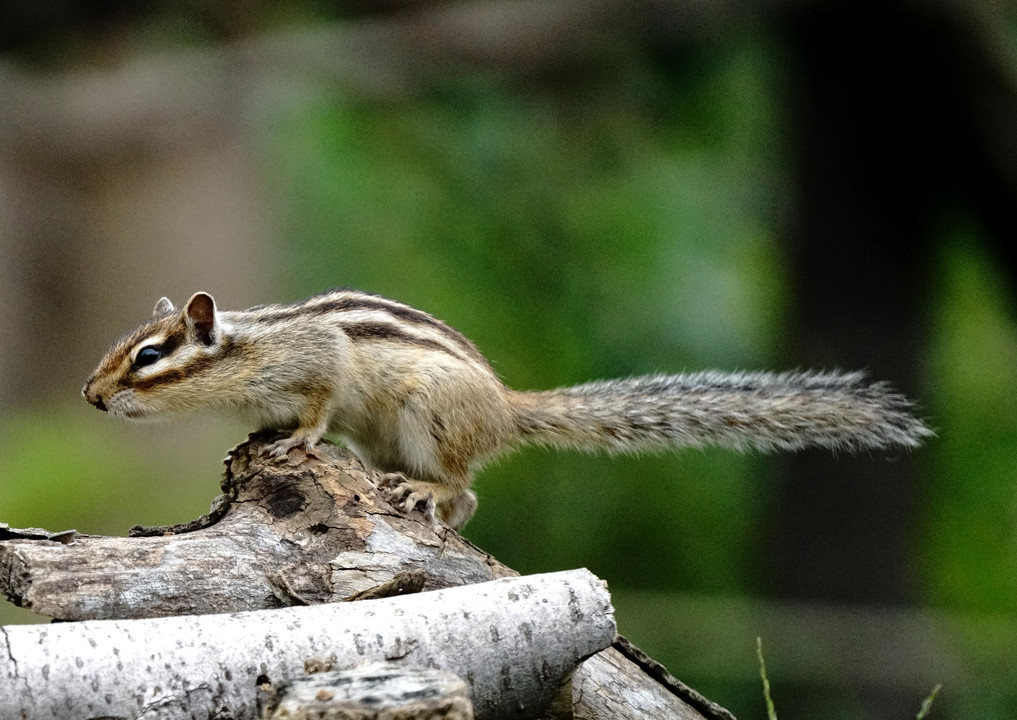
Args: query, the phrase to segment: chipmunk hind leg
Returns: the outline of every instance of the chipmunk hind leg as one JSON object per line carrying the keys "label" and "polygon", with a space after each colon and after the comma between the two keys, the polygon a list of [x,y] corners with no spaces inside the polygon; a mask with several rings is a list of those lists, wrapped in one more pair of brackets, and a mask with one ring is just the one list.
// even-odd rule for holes
{"label": "chipmunk hind leg", "polygon": [[472,518],[478,506],[477,496],[474,491],[467,489],[449,499],[437,504],[437,515],[442,521],[454,530],[460,530]]}
{"label": "chipmunk hind leg", "polygon": [[470,402],[459,403],[463,398],[449,397],[447,388],[428,386],[428,394],[412,393],[405,398],[397,417],[397,432],[387,453],[378,453],[376,466],[389,470],[379,485],[391,503],[404,512],[422,510],[431,517],[437,517],[457,531],[469,521],[477,507],[477,497],[469,488],[473,479],[473,471],[486,459],[498,453],[510,432],[510,417],[507,406],[500,404],[488,394],[467,398]]}

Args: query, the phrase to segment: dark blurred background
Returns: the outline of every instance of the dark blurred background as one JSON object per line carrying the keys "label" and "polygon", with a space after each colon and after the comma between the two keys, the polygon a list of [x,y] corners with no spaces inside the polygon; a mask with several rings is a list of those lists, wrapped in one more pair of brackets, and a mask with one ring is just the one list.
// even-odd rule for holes
{"label": "dark blurred background", "polygon": [[[759,456],[700,450],[658,457],[608,458],[526,449],[479,476],[480,510],[464,534],[523,573],[587,566],[610,582],[621,630],[679,677],[745,719],[766,716],[755,658],[756,636],[762,636],[777,711],[784,718],[912,718],[934,684],[944,683],[930,718],[1011,718],[1017,715],[1017,338],[1011,246],[1017,229],[1017,9],[1003,1],[614,0],[168,1],[149,3],[1,0],[0,31],[0,522],[121,535],[130,525],[179,523],[203,513],[218,490],[219,459],[252,428],[210,417],[163,424],[121,425],[84,404],[79,388],[110,342],[145,319],[161,294],[181,304],[196,289],[211,291],[223,308],[296,300],[332,286],[351,286],[394,297],[438,315],[470,336],[513,388],[538,389],[606,377],[708,368],[861,368],[915,396],[939,436],[915,454]],[[41,620],[5,603],[0,623]]]}

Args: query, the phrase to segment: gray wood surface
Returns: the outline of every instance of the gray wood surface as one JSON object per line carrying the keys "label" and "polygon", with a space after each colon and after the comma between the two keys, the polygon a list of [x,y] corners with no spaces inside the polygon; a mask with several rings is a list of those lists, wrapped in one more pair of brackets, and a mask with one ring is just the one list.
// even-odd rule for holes
{"label": "gray wood surface", "polygon": [[[132,537],[97,537],[38,529],[18,530],[0,525],[0,591],[17,604],[62,620],[95,620],[161,618],[170,623],[201,622],[212,614],[413,595],[401,599],[412,609],[435,593],[416,593],[513,577],[518,574],[452,531],[416,513],[406,516],[391,507],[374,485],[374,478],[351,453],[323,442],[314,457],[294,449],[285,463],[272,463],[260,456],[269,437],[254,436],[229,453],[221,490],[208,515],[181,526],[132,529]],[[662,718],[730,720],[731,715],[689,689],[620,638],[613,645],[579,664],[584,654],[574,653],[570,712],[580,718]],[[37,662],[19,658],[11,639],[25,632],[41,633],[36,641],[56,653],[68,641],[62,635],[93,624],[77,623],[30,630],[12,626],[0,632],[0,660],[7,663],[0,675],[12,703],[23,697],[17,689]],[[63,672],[85,676],[88,668],[112,658],[120,673],[142,662],[139,656],[127,664],[124,653],[142,653],[162,636],[142,634],[140,625],[125,622],[117,652],[104,641],[99,652],[86,640],[88,662],[80,668],[74,660]],[[491,667],[490,657],[460,648],[457,667],[435,661],[437,668],[459,670],[467,681],[482,669]],[[357,622],[359,603],[329,605],[344,626]],[[134,686],[113,675],[99,684],[113,699]],[[240,654],[254,667],[264,664],[266,651],[260,645]],[[289,679],[304,671],[296,654],[281,676],[266,680]],[[501,653],[507,648],[496,632],[478,644]],[[190,637],[199,643],[206,630],[187,632],[178,628],[167,637]],[[559,680],[537,671],[533,673],[560,696]],[[451,647],[466,631],[446,633],[445,644]],[[242,637],[256,631],[230,626],[232,635]],[[255,717],[252,703],[234,717]],[[497,614],[507,608],[493,601],[487,609]],[[566,599],[564,608],[583,613]],[[477,718],[488,711],[478,704]],[[56,665],[45,661],[50,676]]]}

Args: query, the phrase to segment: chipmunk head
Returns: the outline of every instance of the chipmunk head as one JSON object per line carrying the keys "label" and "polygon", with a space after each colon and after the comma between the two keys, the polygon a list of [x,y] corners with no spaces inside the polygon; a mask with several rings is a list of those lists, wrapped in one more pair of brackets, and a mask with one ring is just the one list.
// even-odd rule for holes
{"label": "chipmunk head", "polygon": [[156,303],[151,320],[115,343],[86,382],[82,394],[90,404],[113,415],[130,418],[140,418],[201,406],[202,388],[193,386],[187,379],[212,365],[224,335],[214,300],[208,293],[200,292],[193,295],[182,310],[177,310],[167,298],[162,298]]}

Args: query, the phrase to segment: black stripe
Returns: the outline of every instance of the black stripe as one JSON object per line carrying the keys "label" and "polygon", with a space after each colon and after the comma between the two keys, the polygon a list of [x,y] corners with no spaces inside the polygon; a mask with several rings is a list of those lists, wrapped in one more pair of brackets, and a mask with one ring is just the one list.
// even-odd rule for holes
{"label": "black stripe", "polygon": [[171,369],[157,375],[133,381],[130,386],[138,390],[147,390],[160,385],[180,381],[197,375],[208,370],[222,361],[241,356],[249,351],[249,347],[242,343],[235,342],[230,338],[226,338],[216,354],[200,355],[181,367]]}
{"label": "black stripe", "polygon": [[[486,360],[469,339],[453,328],[423,311],[377,296],[357,293],[349,296],[332,298],[328,295],[318,295],[298,304],[287,306],[274,306],[273,310],[258,316],[258,322],[276,322],[289,320],[297,316],[322,315],[337,312],[360,310],[379,310],[410,324],[432,328],[452,341],[474,359],[486,365]],[[331,298],[322,302],[316,302],[321,298]],[[407,339],[413,336],[404,335]]]}
{"label": "black stripe", "polygon": [[369,341],[388,341],[413,345],[445,353],[457,357],[461,357],[450,348],[436,341],[412,335],[401,330],[397,326],[386,323],[376,322],[357,322],[348,324],[343,323],[341,327],[351,339]]}
{"label": "black stripe", "polygon": [[163,357],[167,357],[171,355],[184,343],[186,336],[184,331],[180,329],[180,331],[167,335],[161,345],[161,352]]}
{"label": "black stripe", "polygon": [[[191,375],[192,368],[189,366],[187,370],[181,369],[175,369],[169,370],[161,374],[135,381],[130,385],[137,390],[148,390],[159,385],[181,381]],[[203,366],[199,371],[205,369]]]}

